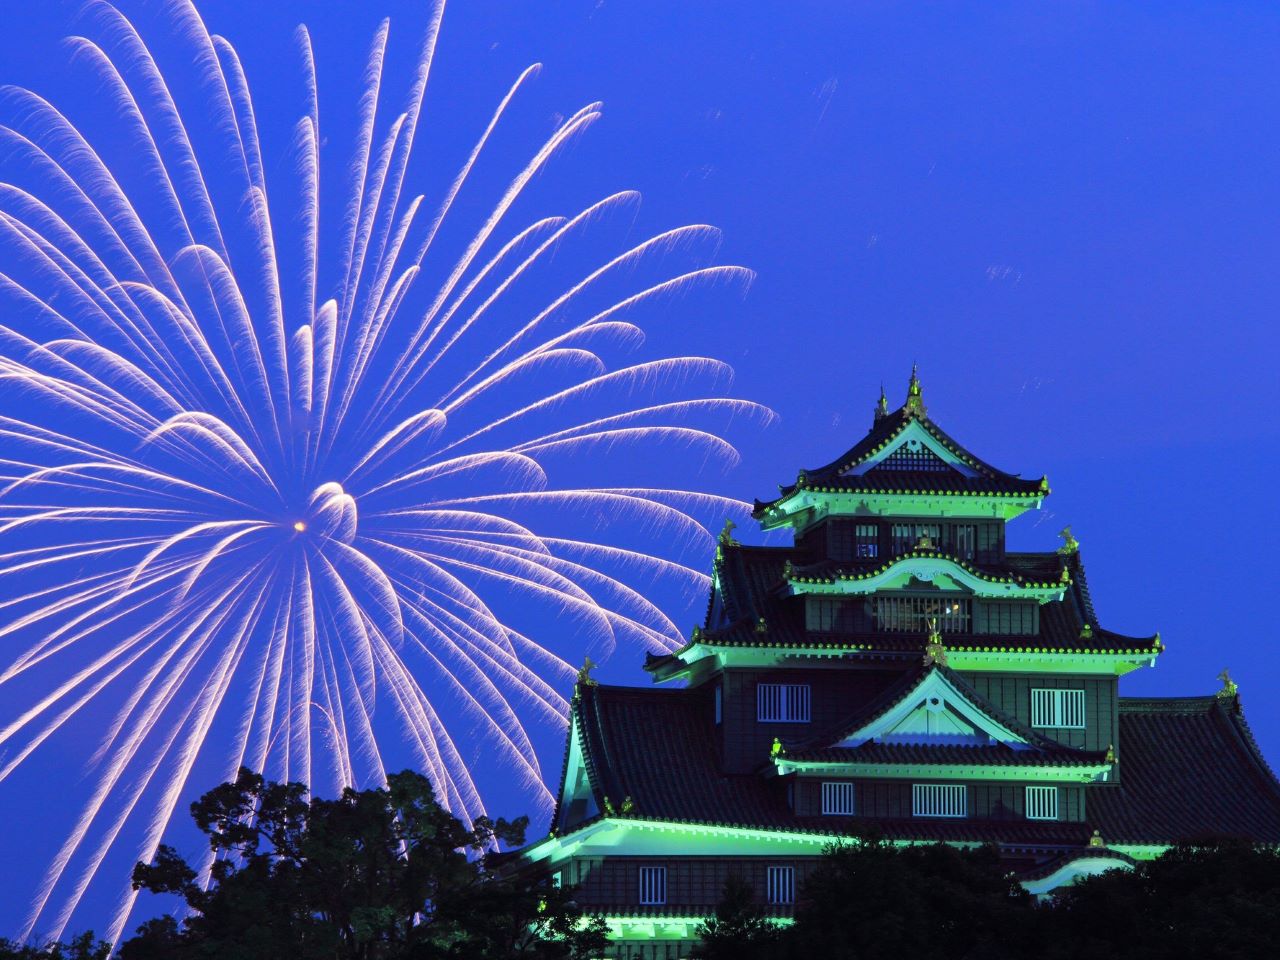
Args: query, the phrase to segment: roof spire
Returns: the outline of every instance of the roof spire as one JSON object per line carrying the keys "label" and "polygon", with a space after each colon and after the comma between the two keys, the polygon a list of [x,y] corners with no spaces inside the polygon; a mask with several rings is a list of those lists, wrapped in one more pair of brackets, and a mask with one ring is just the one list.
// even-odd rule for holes
{"label": "roof spire", "polygon": [[874,422],[878,422],[888,415],[888,402],[882,381],[880,389],[880,395],[874,413]]}
{"label": "roof spire", "polygon": [[927,412],[923,402],[921,385],[918,376],[918,364],[913,363],[912,371],[908,389],[908,394],[904,408],[905,414],[926,418]]}

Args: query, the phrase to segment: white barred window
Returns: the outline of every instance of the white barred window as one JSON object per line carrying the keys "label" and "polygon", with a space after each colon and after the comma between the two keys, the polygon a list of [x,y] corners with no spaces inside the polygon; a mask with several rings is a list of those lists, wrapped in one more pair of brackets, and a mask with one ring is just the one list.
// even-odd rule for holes
{"label": "white barred window", "polygon": [[795,902],[795,868],[790,866],[769,866],[767,872],[767,899],[770,904],[791,904]]}
{"label": "white barred window", "polygon": [[810,686],[806,684],[791,684],[761,683],[757,686],[757,718],[759,722],[810,722]]}
{"label": "white barred window", "polygon": [[1057,786],[1026,786],[1025,811],[1027,819],[1046,820],[1058,820],[1059,791]]}
{"label": "white barred window", "polygon": [[920,817],[963,818],[967,816],[967,789],[965,785],[936,784],[913,784],[913,816]]}
{"label": "white barred window", "polygon": [[822,782],[822,815],[854,815],[854,784],[850,782]]}
{"label": "white barred window", "polygon": [[662,866],[641,866],[639,870],[639,886],[640,894],[639,901],[641,905],[662,905],[666,903],[666,868]]}
{"label": "white barred window", "polygon": [[1085,729],[1085,692],[1081,690],[1033,688],[1031,692],[1031,725],[1035,727],[1081,729]]}

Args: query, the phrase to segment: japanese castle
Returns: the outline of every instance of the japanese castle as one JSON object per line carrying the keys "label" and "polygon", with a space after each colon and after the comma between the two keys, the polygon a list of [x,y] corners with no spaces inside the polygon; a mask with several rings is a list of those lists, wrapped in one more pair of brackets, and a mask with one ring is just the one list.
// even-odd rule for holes
{"label": "japanese castle", "polygon": [[607,918],[618,958],[685,958],[730,873],[747,879],[772,914],[787,917],[825,845],[868,828],[898,842],[994,843],[1028,890],[1040,894],[1084,876],[1155,857],[1175,841],[1222,834],[1280,843],[1280,787],[1249,732],[1234,683],[1222,672],[1223,689],[1203,697],[1133,698],[1118,695],[1121,676],[1156,663],[1164,648],[1159,635],[1130,637],[1105,629],[1095,612],[1078,543],[1067,529],[1057,552],[1016,552],[1006,547],[1006,522],[1041,506],[1050,486],[1003,472],[966,450],[929,418],[914,370],[904,405],[891,412],[882,393],[869,434],[827,466],[803,472],[772,501],[755,503],[753,515],[764,530],[791,528],[792,547],[749,546],[734,539],[730,523],[719,537],[706,620],[678,651],[645,660],[655,687],[603,686],[582,673],[575,691],[557,807],[548,837],[524,850],[524,857],[577,887],[580,905]]}

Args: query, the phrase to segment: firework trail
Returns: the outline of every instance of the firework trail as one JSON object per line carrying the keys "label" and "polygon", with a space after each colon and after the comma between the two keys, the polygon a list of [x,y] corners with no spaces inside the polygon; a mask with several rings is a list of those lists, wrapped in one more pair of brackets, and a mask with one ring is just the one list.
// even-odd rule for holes
{"label": "firework trail", "polygon": [[[570,679],[586,648],[522,630],[510,610],[544,610],[607,652],[616,643],[671,650],[681,637],[636,579],[706,587],[678,550],[638,549],[615,532],[643,529],[655,542],[706,551],[708,523],[742,507],[734,500],[647,484],[580,489],[559,479],[579,456],[652,464],[673,448],[681,461],[734,459],[721,433],[732,419],[768,420],[762,407],[725,396],[729,369],[711,358],[618,359],[643,341],[635,315],[695,284],[750,281],[739,266],[665,267],[670,257],[716,243],[712,228],[689,225],[595,256],[587,272],[557,280],[553,255],[637,198],[620,192],[579,211],[512,227],[513,208],[556,153],[601,115],[593,103],[559,123],[446,253],[444,240],[496,132],[536,66],[519,76],[493,112],[447,188],[434,198],[412,193],[410,173],[444,6],[436,5],[406,90],[388,95],[389,24],[376,30],[358,94],[355,148],[335,175],[345,209],[322,227],[320,96],[310,36],[297,32],[303,107],[282,163],[264,156],[265,126],[235,48],[207,30],[190,0],[174,0],[164,9],[168,38],[190,56],[182,78],[166,76],[138,28],[108,3],[89,6],[90,36],[70,38],[76,65],[92,74],[96,112],[113,116],[130,162],[114,163],[56,106],[30,91],[9,88],[0,140],[0,676],[0,781],[6,780],[90,710],[107,717],[92,755],[62,757],[80,805],[35,891],[23,931],[60,936],[93,883],[128,887],[108,856],[148,860],[173,820],[195,764],[210,755],[225,778],[240,765],[330,788],[382,783],[386,746],[409,750],[452,810],[467,818],[484,810],[468,755],[506,766],[538,803],[549,799],[526,723],[564,723]],[[116,941],[128,922],[134,894],[122,893],[105,932]]]}

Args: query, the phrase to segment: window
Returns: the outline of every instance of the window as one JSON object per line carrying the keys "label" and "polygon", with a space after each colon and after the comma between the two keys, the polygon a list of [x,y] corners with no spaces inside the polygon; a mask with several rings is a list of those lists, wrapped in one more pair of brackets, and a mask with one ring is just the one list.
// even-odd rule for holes
{"label": "window", "polygon": [[721,724],[723,708],[722,702],[723,698],[723,691],[721,685],[717,685],[714,689],[713,700],[714,698],[714,721],[716,725]]}
{"label": "window", "polygon": [[828,525],[828,554],[831,559],[844,561],[848,560],[874,558],[878,557],[878,526],[873,523],[857,523],[842,519],[832,519]]}
{"label": "window", "polygon": [[962,559],[972,560],[975,556],[976,546],[976,527],[972,524],[956,524],[952,529],[952,538],[953,542],[952,553]]}
{"label": "window", "polygon": [[929,597],[894,595],[872,597],[871,604],[877,630],[884,632],[910,632],[923,633],[929,631],[929,619],[936,619],[941,633],[970,633],[972,601],[967,599],[947,599]]}
{"label": "window", "polygon": [[860,632],[870,629],[863,611],[864,602],[857,598],[810,596],[805,598],[806,622],[806,629],[815,632]]}
{"label": "window", "polygon": [[946,472],[952,469],[947,463],[919,440],[908,440],[895,449],[870,471]]}
{"label": "window", "polygon": [[770,904],[791,904],[795,902],[795,868],[790,866],[770,866],[767,870],[767,899]]}
{"label": "window", "polygon": [[849,782],[823,782],[821,786],[822,814],[827,815],[854,815],[854,784]]}
{"label": "window", "polygon": [[1084,690],[1058,689],[1033,689],[1031,691],[1031,726],[1036,727],[1079,729],[1085,729],[1085,694]]}
{"label": "window", "polygon": [[1000,549],[1001,523],[983,523],[977,525],[977,553],[979,559],[993,559],[998,556]]}
{"label": "window", "polygon": [[757,687],[757,718],[759,722],[810,722],[810,686],[806,684],[790,684],[760,683]]}
{"label": "window", "polygon": [[1025,811],[1027,819],[1044,820],[1058,820],[1058,788],[1054,786],[1026,786]]}
{"label": "window", "polygon": [[857,558],[876,558],[878,554],[878,530],[876,524],[857,524],[855,528],[854,553]]}
{"label": "window", "polygon": [[913,784],[913,817],[939,817],[962,818],[967,817],[967,787],[962,785],[926,784]]}
{"label": "window", "polygon": [[920,538],[927,537],[933,544],[935,548],[940,547],[941,531],[941,525],[936,523],[896,523],[891,525],[892,545],[894,555],[902,554],[915,549]]}
{"label": "window", "polygon": [[1035,602],[1003,601],[988,601],[979,603],[977,626],[976,632],[984,634],[1015,635],[1037,635],[1039,631],[1039,607]]}
{"label": "window", "polygon": [[666,868],[661,866],[645,866],[639,868],[639,879],[640,897],[639,901],[641,905],[661,905],[666,903]]}

